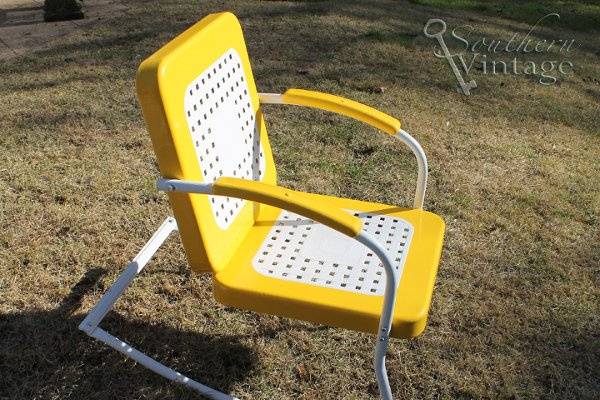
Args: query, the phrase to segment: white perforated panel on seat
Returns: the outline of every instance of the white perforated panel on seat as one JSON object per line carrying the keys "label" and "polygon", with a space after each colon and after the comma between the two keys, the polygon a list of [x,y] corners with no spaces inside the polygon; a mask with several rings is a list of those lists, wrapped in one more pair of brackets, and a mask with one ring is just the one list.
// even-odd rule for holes
{"label": "white perforated panel on seat", "polygon": [[[230,176],[246,179],[259,180],[264,176],[265,166],[263,150],[256,124],[255,111],[249,94],[249,90],[238,53],[234,49],[230,49],[203,72],[187,87],[184,99],[186,118],[202,174],[205,182],[213,182],[221,176]],[[208,196],[215,219],[220,228],[226,229],[238,215],[245,201],[233,198],[218,196]]]}
{"label": "white perforated panel on seat", "polygon": [[[377,256],[361,243],[322,224],[290,212],[283,210],[252,261],[254,269],[261,274],[271,277],[314,285],[371,295],[383,295],[386,281],[385,271]],[[413,233],[413,225],[396,217],[345,210],[363,220],[363,230],[374,236],[389,251],[396,263],[395,267],[401,274],[409,248]]]}

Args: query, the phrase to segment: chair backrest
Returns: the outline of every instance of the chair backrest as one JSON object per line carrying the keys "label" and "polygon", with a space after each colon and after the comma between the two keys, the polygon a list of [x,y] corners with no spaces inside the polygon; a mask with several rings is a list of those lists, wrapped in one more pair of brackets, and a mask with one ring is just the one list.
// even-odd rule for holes
{"label": "chair backrest", "polygon": [[[221,175],[256,180],[272,184],[276,183],[276,172],[241,27],[236,17],[230,13],[210,14],[164,46],[141,64],[137,76],[137,90],[143,113],[163,177],[211,183]],[[223,268],[254,223],[260,205],[231,198],[193,194],[169,193],[170,200],[190,266],[196,271],[217,271]]]}

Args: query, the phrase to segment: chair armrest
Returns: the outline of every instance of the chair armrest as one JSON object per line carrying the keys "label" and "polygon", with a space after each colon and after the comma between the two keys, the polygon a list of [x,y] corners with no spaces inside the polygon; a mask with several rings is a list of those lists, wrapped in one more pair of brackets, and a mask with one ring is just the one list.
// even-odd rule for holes
{"label": "chair armrest", "polygon": [[268,94],[264,95],[260,92],[259,97],[263,104],[274,103],[279,103],[317,108],[327,111],[333,112],[353,118],[363,122],[383,131],[391,135],[395,135],[401,129],[401,124],[399,120],[373,108],[355,101],[334,95],[320,92],[300,89],[289,89],[282,94],[279,100],[274,99],[272,94]]}
{"label": "chair armrest", "polygon": [[301,192],[296,191],[251,180],[227,177],[220,177],[213,184],[212,194],[241,198],[266,204],[291,211],[322,223],[350,237],[356,237],[362,230],[362,220],[346,212],[336,208],[324,207],[322,203],[317,201]]}
{"label": "chair armrest", "polygon": [[362,230],[362,220],[338,208],[324,207],[322,203],[303,193],[278,186],[271,185],[251,180],[227,177],[220,177],[213,184],[169,179],[159,179],[157,183],[157,189],[172,192],[199,193],[233,197],[257,202],[288,210],[319,222],[351,237],[358,237]]}
{"label": "chair armrest", "polygon": [[385,270],[386,282],[382,312],[379,325],[378,340],[376,348],[376,361],[381,363],[385,355],[391,327],[397,291],[400,278],[398,271],[394,267],[393,258],[381,243],[372,235],[362,230],[362,221],[358,218],[337,208],[325,207],[319,202],[304,193],[251,180],[227,177],[220,177],[213,183],[206,183],[159,178],[157,182],[157,188],[162,191],[210,194],[234,197],[254,201],[288,210],[312,219],[355,239],[373,251],[381,261]]}
{"label": "chair armrest", "polygon": [[423,208],[424,199],[427,183],[428,168],[426,155],[417,140],[401,128],[400,121],[384,113],[373,108],[354,101],[333,95],[314,91],[298,89],[288,89],[284,94],[265,93],[259,93],[260,104],[286,104],[311,107],[344,115],[358,120],[368,124],[399,139],[411,149],[417,160],[418,166],[417,187],[415,192],[414,207],[419,209]]}

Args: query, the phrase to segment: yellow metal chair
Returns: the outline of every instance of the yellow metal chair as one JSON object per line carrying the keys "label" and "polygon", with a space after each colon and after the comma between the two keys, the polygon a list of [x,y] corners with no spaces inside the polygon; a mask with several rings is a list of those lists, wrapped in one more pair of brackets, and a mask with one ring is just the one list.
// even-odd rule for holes
{"label": "yellow metal chair", "polygon": [[[400,128],[400,121],[370,107],[335,96],[306,90],[290,89],[283,94],[257,93],[240,24],[230,12],[209,15],[160,49],[141,64],[137,77],[138,94],[162,175],[157,184],[159,189],[168,192],[175,218],[168,218],[81,324],[79,328],[163,376],[186,385],[212,399],[232,398],[182,375],[155,361],[99,327],[100,321],[172,231],[178,230],[190,265],[194,271],[212,273],[215,298],[225,305],[376,334],[374,365],[382,399],[392,399],[385,366],[385,358],[389,337],[407,338],[419,335],[425,327],[443,242],[444,222],[440,217],[422,209],[427,177],[427,164],[424,152],[418,142]],[[341,114],[367,123],[399,139],[410,147],[418,161],[417,189],[413,209],[299,192],[277,186],[275,168],[260,104],[286,104],[312,107]]]}

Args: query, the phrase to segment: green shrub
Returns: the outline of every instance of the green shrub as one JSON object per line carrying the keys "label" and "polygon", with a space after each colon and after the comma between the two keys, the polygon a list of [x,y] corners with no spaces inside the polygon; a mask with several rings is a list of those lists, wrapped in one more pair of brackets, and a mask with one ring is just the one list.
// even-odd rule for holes
{"label": "green shrub", "polygon": [[81,2],[77,0],[45,0],[44,5],[44,20],[48,22],[55,21],[78,19],[84,18],[83,12],[81,10]]}

